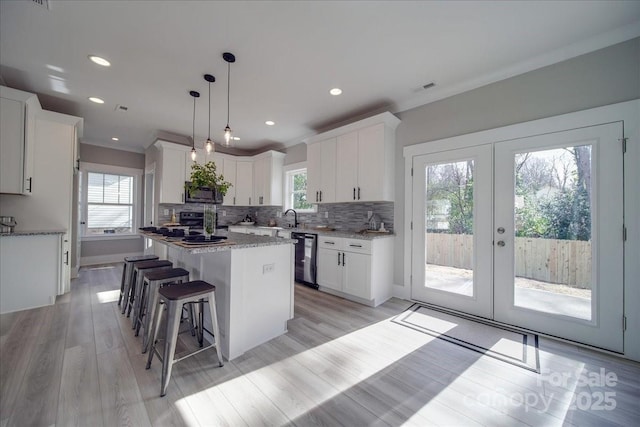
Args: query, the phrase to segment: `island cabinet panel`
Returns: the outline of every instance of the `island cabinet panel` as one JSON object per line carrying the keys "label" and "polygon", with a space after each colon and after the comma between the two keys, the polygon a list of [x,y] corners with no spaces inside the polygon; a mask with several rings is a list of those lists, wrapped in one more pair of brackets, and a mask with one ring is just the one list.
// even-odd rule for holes
{"label": "island cabinet panel", "polygon": [[318,242],[318,278],[319,290],[341,296],[367,305],[376,306],[382,303],[391,297],[393,276],[393,236],[388,236],[371,240],[324,236],[320,236]]}

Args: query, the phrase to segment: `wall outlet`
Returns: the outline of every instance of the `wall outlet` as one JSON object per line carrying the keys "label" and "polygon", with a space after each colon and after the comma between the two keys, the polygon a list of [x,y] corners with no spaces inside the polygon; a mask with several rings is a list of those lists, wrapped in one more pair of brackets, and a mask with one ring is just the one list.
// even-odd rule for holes
{"label": "wall outlet", "polygon": [[269,264],[267,264],[263,265],[263,274],[271,273],[273,272],[275,268],[275,264],[273,263]]}
{"label": "wall outlet", "polygon": [[282,217],[282,212],[278,211],[276,215],[279,219],[280,218]]}
{"label": "wall outlet", "polygon": [[225,217],[226,217],[226,210],[223,210],[222,212],[222,216]]}
{"label": "wall outlet", "polygon": [[168,216],[169,214],[169,209],[164,209],[163,214],[165,215],[163,216]]}
{"label": "wall outlet", "polygon": [[370,218],[372,215],[372,211],[367,211],[367,218]]}
{"label": "wall outlet", "polygon": [[327,211],[325,211],[325,218],[328,218],[329,216],[329,212]]}

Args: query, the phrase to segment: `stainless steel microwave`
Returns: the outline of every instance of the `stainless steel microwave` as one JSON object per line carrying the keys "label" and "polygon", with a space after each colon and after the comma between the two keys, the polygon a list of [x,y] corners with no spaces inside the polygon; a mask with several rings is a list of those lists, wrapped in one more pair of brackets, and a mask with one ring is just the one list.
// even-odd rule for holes
{"label": "stainless steel microwave", "polygon": [[218,204],[222,204],[223,200],[223,196],[219,192],[214,189],[207,187],[200,187],[195,191],[190,194],[189,190],[190,182],[185,182],[185,203],[201,203]]}

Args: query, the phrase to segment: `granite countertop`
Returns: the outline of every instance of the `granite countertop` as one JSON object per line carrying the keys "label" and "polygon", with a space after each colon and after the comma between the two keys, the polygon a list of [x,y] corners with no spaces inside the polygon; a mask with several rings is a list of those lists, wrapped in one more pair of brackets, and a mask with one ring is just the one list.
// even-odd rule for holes
{"label": "granite countertop", "polygon": [[147,237],[172,247],[179,250],[194,254],[205,253],[209,253],[258,247],[288,244],[292,244],[296,242],[294,239],[279,238],[266,236],[261,236],[236,233],[221,230],[216,233],[217,236],[227,236],[229,241],[236,244],[186,247],[181,246],[159,235],[151,233],[139,233]]}
{"label": "granite countertop", "polygon": [[12,233],[0,233],[0,237],[26,236],[45,235],[54,235],[63,234],[67,233],[67,230],[19,230]]}
{"label": "granite countertop", "polygon": [[354,230],[342,230],[338,229],[334,230],[312,227],[299,227],[295,228],[285,227],[272,227],[257,225],[248,225],[237,224],[229,226],[234,226],[248,228],[252,228],[273,229],[294,232],[311,233],[320,235],[367,240],[372,240],[382,238],[394,237],[394,233],[380,233],[362,232]]}

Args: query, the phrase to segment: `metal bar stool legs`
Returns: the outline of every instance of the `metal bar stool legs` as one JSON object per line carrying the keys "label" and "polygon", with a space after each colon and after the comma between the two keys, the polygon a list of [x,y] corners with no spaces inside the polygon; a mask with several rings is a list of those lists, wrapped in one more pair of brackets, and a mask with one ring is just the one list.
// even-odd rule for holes
{"label": "metal bar stool legs", "polygon": [[172,268],[173,266],[172,262],[165,260],[160,260],[156,261],[143,261],[134,263],[134,279],[131,292],[132,298],[131,297],[127,313],[127,317],[131,316],[131,312],[133,309],[132,329],[135,329],[137,316],[140,308],[142,283],[143,284],[144,275],[156,270]]}
{"label": "metal bar stool legs", "polygon": [[[163,287],[158,291],[159,297],[158,305],[154,315],[147,367],[149,369],[155,353],[162,359],[162,371],[161,396],[165,395],[171,375],[173,364],[185,358],[196,354],[215,346],[219,365],[223,367],[223,362],[220,345],[220,338],[215,300],[215,286],[203,281],[194,281],[181,284]],[[197,318],[198,322],[198,340],[204,329],[203,325],[202,306],[203,302],[208,302],[212,323],[214,343],[178,359],[174,359],[182,308],[186,304],[194,304],[199,306]],[[164,346],[161,355],[157,348],[158,334],[164,310],[162,305],[166,305],[167,317],[166,330]]]}
{"label": "metal bar stool legs", "polygon": [[122,276],[120,293],[118,302],[118,306],[121,306],[124,301],[122,312],[123,315],[129,300],[129,296],[131,289],[131,285],[133,274],[133,263],[139,261],[159,260],[159,257],[155,255],[142,255],[140,256],[133,256],[124,258],[123,272]]}
{"label": "metal bar stool legs", "polygon": [[138,318],[135,335],[138,336],[141,326],[144,330],[142,348],[142,353],[146,353],[148,349],[151,333],[151,327],[152,321],[158,302],[159,296],[157,291],[164,286],[178,284],[189,281],[189,272],[181,268],[173,268],[165,270],[152,272],[145,275],[142,288],[141,307]]}

